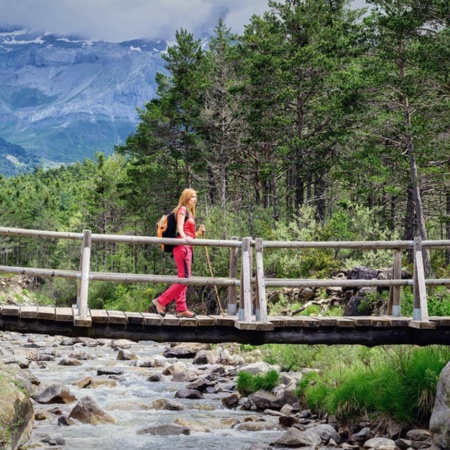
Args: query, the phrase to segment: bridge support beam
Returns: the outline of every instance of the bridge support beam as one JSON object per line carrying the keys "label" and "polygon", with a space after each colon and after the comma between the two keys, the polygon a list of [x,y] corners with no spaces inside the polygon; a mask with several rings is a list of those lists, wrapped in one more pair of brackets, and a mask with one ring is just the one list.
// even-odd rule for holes
{"label": "bridge support beam", "polygon": [[78,314],[77,315],[84,319],[88,314],[88,296],[89,282],[90,264],[91,248],[92,234],[90,230],[83,230],[83,238],[81,250],[81,260],[80,265],[81,277],[77,301],[77,310]]}
{"label": "bridge support beam", "polygon": [[251,276],[252,270],[251,237],[242,238],[242,256],[241,279],[240,304],[239,315],[239,321],[251,322],[252,310],[252,291]]}
{"label": "bridge support beam", "polygon": [[413,320],[429,321],[427,302],[426,288],[424,270],[422,251],[422,241],[420,237],[416,237],[414,240],[414,299]]}

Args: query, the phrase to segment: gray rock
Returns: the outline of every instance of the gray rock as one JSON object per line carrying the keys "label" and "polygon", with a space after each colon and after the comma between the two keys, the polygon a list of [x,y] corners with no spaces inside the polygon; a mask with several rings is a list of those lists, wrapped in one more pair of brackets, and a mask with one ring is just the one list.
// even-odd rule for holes
{"label": "gray rock", "polygon": [[157,382],[161,381],[162,375],[161,373],[156,373],[151,375],[146,379],[150,382]]}
{"label": "gray rock", "polygon": [[138,356],[134,353],[127,350],[122,349],[118,351],[117,360],[122,361],[131,361],[138,360]]}
{"label": "gray rock", "polygon": [[374,449],[376,450],[381,448],[382,447],[391,447],[395,448],[395,442],[392,440],[387,438],[379,437],[374,437],[365,442],[363,446],[366,449]]}
{"label": "gray rock", "polygon": [[237,406],[241,397],[239,393],[235,392],[237,393],[233,393],[230,395],[222,398],[221,401],[224,406],[228,408],[232,408]]}
{"label": "gray rock", "polygon": [[190,430],[187,428],[175,425],[169,425],[162,425],[151,427],[146,428],[138,431],[137,434],[139,435],[148,434],[162,436],[179,435],[183,434],[184,435],[190,435]]}
{"label": "gray rock", "polygon": [[97,375],[101,376],[102,375],[121,375],[124,373],[122,369],[115,367],[109,367],[111,368],[98,369],[97,371]]}
{"label": "gray rock", "polygon": [[330,440],[331,439],[337,443],[341,443],[341,438],[337,432],[331,425],[327,424],[321,424],[308,428],[308,431],[312,432],[318,435],[321,439],[323,443],[327,444]]}
{"label": "gray rock", "polygon": [[186,408],[183,404],[170,399],[160,398],[162,399],[157,399],[152,402],[152,408],[158,410],[167,410],[178,411],[185,410]]}
{"label": "gray rock", "polygon": [[209,365],[216,364],[219,360],[220,356],[220,352],[217,350],[203,350],[205,351],[200,351],[196,356],[193,361],[193,364],[200,365],[211,364]]}
{"label": "gray rock", "polygon": [[45,436],[42,440],[42,442],[47,443],[51,446],[62,446],[66,443],[62,435],[58,433],[56,433],[49,435]]}
{"label": "gray rock", "polygon": [[33,398],[37,403],[46,404],[54,404],[52,403],[61,404],[66,404],[74,402],[76,399],[74,395],[61,383],[54,383],[34,395]]}
{"label": "gray rock", "polygon": [[437,385],[434,408],[430,420],[430,430],[433,435],[432,441],[435,446],[443,450],[450,449],[450,363],[447,363],[440,375]]}
{"label": "gray rock", "polygon": [[321,444],[321,440],[319,436],[314,433],[307,431],[301,431],[295,428],[291,428],[276,441],[272,445],[279,446],[291,447],[295,448],[300,447],[305,447],[318,448]]}
{"label": "gray rock", "polygon": [[188,399],[202,399],[204,398],[203,394],[199,391],[194,389],[186,389],[178,391],[177,391],[175,395],[175,398]]}
{"label": "gray rock", "polygon": [[416,441],[431,441],[431,439],[432,435],[431,435],[430,431],[421,429],[411,429],[413,430],[409,430],[406,434],[407,438]]}
{"label": "gray rock", "polygon": [[82,398],[72,410],[69,416],[69,419],[75,419],[83,423],[95,425],[109,423],[116,423],[115,419],[100,408],[93,398],[87,396]]}

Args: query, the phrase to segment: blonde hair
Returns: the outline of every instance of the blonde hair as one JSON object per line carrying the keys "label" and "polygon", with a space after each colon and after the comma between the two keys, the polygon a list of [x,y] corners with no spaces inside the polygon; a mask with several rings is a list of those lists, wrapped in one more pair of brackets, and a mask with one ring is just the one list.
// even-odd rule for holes
{"label": "blonde hair", "polygon": [[185,206],[189,213],[192,217],[195,217],[195,205],[191,205],[188,203],[192,196],[197,196],[197,192],[193,189],[189,188],[185,188],[187,189],[184,189],[181,195],[177,206],[174,210],[175,215],[177,215],[178,211],[181,206]]}

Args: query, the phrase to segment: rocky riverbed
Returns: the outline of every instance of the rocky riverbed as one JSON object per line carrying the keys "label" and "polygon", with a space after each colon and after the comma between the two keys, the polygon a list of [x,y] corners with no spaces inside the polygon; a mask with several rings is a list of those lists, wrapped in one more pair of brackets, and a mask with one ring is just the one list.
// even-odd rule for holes
{"label": "rocky riverbed", "polygon": [[401,436],[394,426],[389,434],[380,434],[367,417],[351,427],[341,427],[333,417],[318,417],[298,404],[294,389],[303,372],[280,373],[280,383],[272,392],[260,391],[247,397],[241,397],[235,387],[236,375],[243,370],[255,374],[278,368],[259,361],[249,362],[234,344],[218,347],[201,344],[164,345],[158,343],[65,338],[60,336],[23,335],[14,333],[0,333],[0,371],[9,372],[22,392],[28,392],[32,415],[24,405],[18,419],[21,423],[21,440],[15,436],[14,443],[4,441],[3,449],[59,449],[82,450],[99,447],[110,450],[181,449],[253,450],[275,448],[301,448],[321,450],[340,448],[393,450],[431,448],[431,434],[426,430],[412,430]]}

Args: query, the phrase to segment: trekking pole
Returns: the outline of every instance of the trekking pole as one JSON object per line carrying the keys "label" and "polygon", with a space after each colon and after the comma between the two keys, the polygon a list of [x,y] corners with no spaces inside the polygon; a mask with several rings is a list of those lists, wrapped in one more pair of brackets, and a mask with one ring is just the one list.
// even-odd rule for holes
{"label": "trekking pole", "polygon": [[[209,247],[205,246],[206,257],[210,273],[211,277],[214,278],[214,277],[210,260],[209,255],[208,248]],[[220,298],[218,292],[217,286],[215,284],[214,287],[216,295],[217,302],[222,315],[224,317],[225,315],[220,302]],[[205,232],[203,232],[202,234],[203,238],[205,236]]]}

